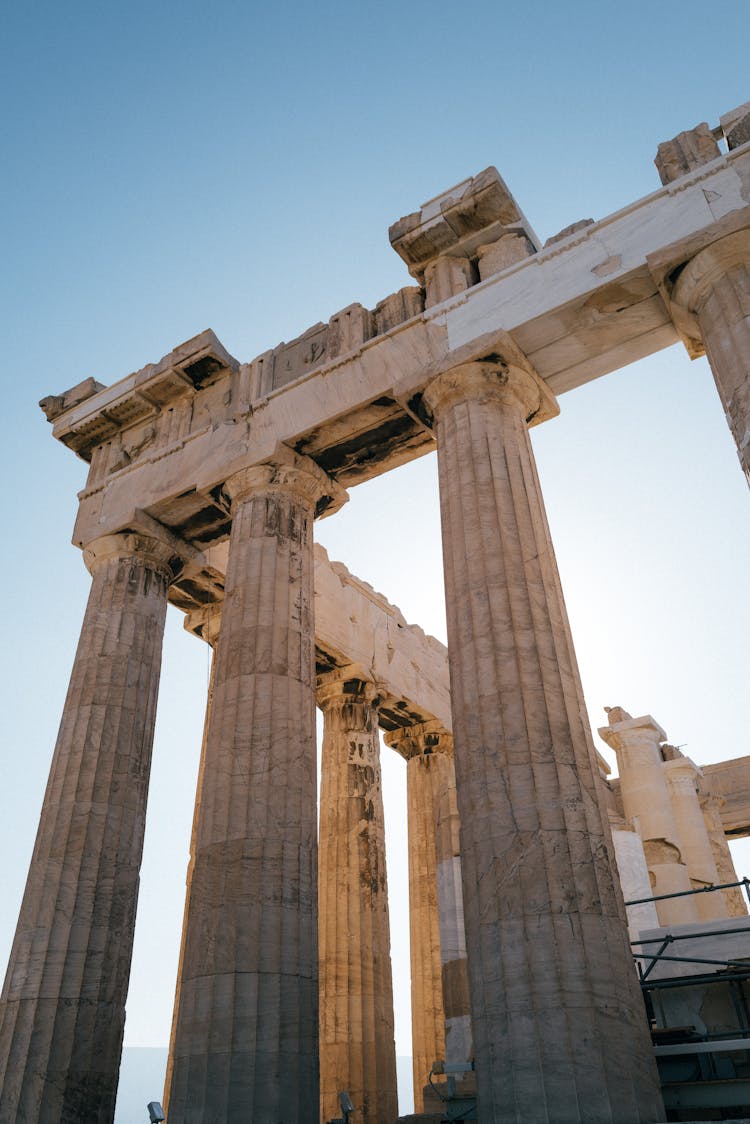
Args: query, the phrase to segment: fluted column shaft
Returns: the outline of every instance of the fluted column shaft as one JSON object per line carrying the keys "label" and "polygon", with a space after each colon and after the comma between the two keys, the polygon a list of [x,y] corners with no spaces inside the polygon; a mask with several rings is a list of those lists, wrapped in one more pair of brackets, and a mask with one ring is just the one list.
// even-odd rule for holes
{"label": "fluted column shaft", "polygon": [[[701,773],[692,761],[684,756],[677,756],[664,762],[664,767],[672,806],[681,842],[682,858],[687,868],[692,888],[716,884],[720,881],[707,829],[701,808],[698,793]],[[721,890],[711,893],[699,894],[693,899],[699,919],[710,921],[728,917],[729,913]]]}
{"label": "fluted column shaft", "polygon": [[312,563],[312,527],[315,504],[332,483],[312,462],[286,453],[283,460],[243,470],[226,482],[233,518],[212,705],[208,728],[173,1044],[172,1073],[168,1102],[170,1124],[261,1121],[318,1124],[316,772]]}
{"label": "fluted column shaft", "polygon": [[340,1116],[338,1093],[347,1090],[360,1120],[368,1124],[393,1124],[398,1114],[390,937],[378,720],[379,697],[373,685],[345,671],[323,676],[318,681],[317,699],[324,716],[320,810],[319,871],[320,920],[319,925],[321,1122]]}
{"label": "fluted column shaft", "polygon": [[208,607],[190,614],[186,619],[186,626],[204,639],[212,648],[204,723],[190,842],[190,855],[186,876],[186,891],[173,1013],[165,1082],[164,1101],[167,1103],[172,1080],[177,1015],[183,970],[193,871],[195,863],[196,845],[205,771],[207,735],[213,700],[216,666],[216,650],[221,620],[221,605]]}
{"label": "fluted column shaft", "polygon": [[[610,725],[599,729],[600,736],[616,751],[620,781],[620,789],[625,817],[636,826],[641,836],[654,896],[686,893],[692,889],[689,872],[683,854],[683,844],[672,804],[660,743],[666,742],[666,734],[649,714],[613,722],[610,714]],[[665,925],[696,922],[699,918],[695,896],[665,898],[655,902],[660,924]]]}
{"label": "fluted column shaft", "polygon": [[436,1060],[445,1058],[445,1013],[443,997],[437,882],[437,852],[434,787],[440,783],[441,764],[438,758],[417,753],[409,757],[407,764],[407,793],[410,945],[413,1083],[415,1111],[424,1111],[423,1089],[428,1082],[432,1066]]}
{"label": "fluted column shaft", "polygon": [[439,1059],[452,1063],[465,1062],[472,1056],[459,843],[459,829],[452,736],[438,722],[432,721],[388,733],[385,741],[407,759],[410,937],[413,1077],[415,1111],[423,1111],[425,1090],[433,1062]]}
{"label": "fluted column shaft", "polygon": [[407,759],[407,805],[412,1046],[413,1087],[415,1112],[424,1111],[424,1090],[434,1061],[445,1058],[445,1018],[441,969],[437,882],[436,802],[435,788],[440,789],[441,764],[437,756],[424,755],[424,747],[413,733],[414,726],[386,734],[385,742]]}
{"label": "fluted column shaft", "polygon": [[[705,824],[718,874],[721,883],[731,883],[739,880],[722,822],[720,809],[725,799],[704,792],[700,796],[700,802]],[[722,891],[727,910],[729,916],[747,916],[748,912],[746,896],[740,887],[732,887]]]}
{"label": "fluted column shaft", "polygon": [[91,544],[85,556],[92,574],[92,584],[63,713],[0,1008],[0,1120],[28,1124],[80,1124],[81,1120],[109,1124],[114,1116],[132,949],[168,586],[174,570],[170,549],[152,538],[129,534],[105,537]]}
{"label": "fluted column shaft", "polygon": [[471,1024],[463,896],[463,879],[460,852],[460,820],[458,809],[452,737],[441,734],[439,744],[445,751],[436,755],[440,763],[441,783],[436,794],[436,845],[438,916],[440,933],[441,972],[445,1018],[445,1061],[452,1065],[470,1061],[473,1057],[473,1040]]}
{"label": "fluted column shaft", "polygon": [[674,302],[695,316],[706,353],[746,478],[750,484],[750,230],[744,230],[724,237],[700,252],[685,266],[676,282],[673,294]]}
{"label": "fluted column shaft", "polygon": [[648,1030],[627,940],[627,930],[606,815],[598,800],[595,761],[565,609],[527,429],[527,419],[550,407],[544,387],[531,373],[503,360],[457,367],[434,380],[424,395],[437,435],[455,753],[470,991],[481,1122],[497,1124],[642,1124],[664,1118]]}

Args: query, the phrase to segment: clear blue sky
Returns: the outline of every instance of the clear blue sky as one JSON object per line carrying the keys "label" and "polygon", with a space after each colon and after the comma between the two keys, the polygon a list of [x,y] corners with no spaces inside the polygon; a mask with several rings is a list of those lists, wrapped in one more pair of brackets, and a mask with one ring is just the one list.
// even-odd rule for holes
{"label": "clear blue sky", "polygon": [[[660,186],[652,161],[659,142],[750,99],[746,2],[578,3],[281,4],[229,3],[2,3],[2,254],[5,576],[3,784],[0,788],[0,961],[9,949],[89,580],[78,552],[68,544],[85,466],[53,441],[36,401],[88,376],[110,384],[210,325],[235,356],[245,361],[356,300],[369,306],[410,280],[387,239],[388,224],[462,178],[495,163],[542,239],[579,218],[600,218]],[[706,366],[676,348],[562,398],[562,415],[533,434],[593,725],[601,724],[604,704],[652,714],[698,763],[747,753],[747,661],[750,500]],[[166,643],[138,931],[126,1039],[135,1045],[164,1044],[168,1032],[207,665],[205,648],[182,634],[179,614],[173,613]],[[444,638],[435,460],[429,457],[394,476],[359,487],[341,515],[318,526],[328,551],[402,607],[406,617]],[[388,755],[393,939],[399,995],[408,992],[408,928],[404,910],[402,770]],[[408,1053],[408,1012],[398,1003],[399,1052]]]}

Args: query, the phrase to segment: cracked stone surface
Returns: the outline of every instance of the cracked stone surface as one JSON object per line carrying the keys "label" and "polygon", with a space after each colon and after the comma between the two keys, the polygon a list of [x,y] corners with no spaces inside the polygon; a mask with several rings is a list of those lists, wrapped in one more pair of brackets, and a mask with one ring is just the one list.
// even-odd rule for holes
{"label": "cracked stone surface", "polygon": [[569,627],[527,429],[527,420],[549,410],[539,380],[512,360],[465,365],[439,376],[426,391],[427,404],[436,419],[458,802],[460,815],[466,935],[480,1118],[503,1124],[647,1124],[664,1118],[648,1029],[632,964],[606,812],[599,800],[596,764]]}
{"label": "cracked stone surface", "polygon": [[[608,726],[599,729],[600,737],[616,751],[620,778],[620,789],[626,820],[638,824],[653,893],[659,895],[688,892],[691,888],[690,875],[682,853],[683,846],[671,798],[660,745],[667,740],[665,732],[649,714],[633,718],[619,708],[610,709]],[[655,903],[660,923],[664,925],[698,921],[697,903],[692,896],[662,900]]]}
{"label": "cracked stone surface", "polygon": [[750,367],[747,360],[750,350],[750,230],[746,229],[724,238],[697,254],[684,269],[675,286],[674,301],[696,315],[706,353],[746,479],[750,485]]}
{"label": "cracked stone surface", "polygon": [[330,481],[311,462],[295,457],[290,462],[245,469],[227,482],[233,513],[226,588],[205,754],[173,1042],[168,1108],[170,1124],[219,1120],[232,1124],[250,1119],[318,1124],[318,999],[316,767],[312,549],[314,503]]}
{"label": "cracked stone surface", "polygon": [[36,1124],[112,1123],[114,1115],[133,939],[169,578],[169,553],[159,544],[131,534],[98,539],[87,551],[92,584],[57,741],[26,888],[0,1006],[0,1120]]}
{"label": "cracked stone surface", "polygon": [[439,1059],[451,1063],[465,1062],[473,1056],[470,1019],[459,844],[459,826],[452,738],[439,721],[432,720],[386,734],[386,742],[407,760],[407,779],[413,1078],[415,1110],[424,1111],[424,1093],[433,1062]]}
{"label": "cracked stone surface", "polygon": [[358,1118],[368,1124],[392,1124],[398,1114],[389,918],[377,705],[380,700],[375,686],[343,670],[319,677],[317,697],[324,716],[320,813],[319,921],[321,1123],[340,1116],[338,1092],[348,1090]]}

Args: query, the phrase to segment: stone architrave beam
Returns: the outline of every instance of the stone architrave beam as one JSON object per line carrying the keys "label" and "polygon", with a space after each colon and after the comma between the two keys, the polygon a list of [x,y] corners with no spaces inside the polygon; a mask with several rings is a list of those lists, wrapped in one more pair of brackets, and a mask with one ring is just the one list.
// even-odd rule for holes
{"label": "stone architrave beam", "polygon": [[[313,459],[344,486],[372,477],[434,448],[433,438],[420,413],[421,393],[434,376],[465,362],[484,359],[511,343],[519,348],[556,395],[676,342],[678,337],[662,272],[656,267],[666,252],[672,271],[725,233],[727,221],[738,230],[750,227],[750,148],[744,144],[631,205],[517,261],[422,312],[407,288],[387,299],[367,318],[357,305],[332,318],[326,341],[335,327],[338,352],[332,356],[308,334],[282,348],[291,381],[264,373],[273,358],[275,372],[282,360],[274,351],[243,365],[229,355],[211,332],[204,332],[153,364],[71,405],[65,395],[44,401],[57,437],[92,463],[73,538],[80,544],[96,534],[126,530],[134,517],[133,496],[146,512],[201,548],[228,536],[228,510],[220,489],[225,479],[244,464],[266,461],[281,441]],[[377,310],[397,304],[400,310],[389,316]]]}
{"label": "stone architrave beam", "polygon": [[[337,668],[354,667],[361,676],[376,681],[383,695],[379,709],[380,727],[388,731],[435,719],[449,732],[452,728],[447,650],[443,644],[416,625],[407,622],[400,610],[367,583],[350,573],[343,563],[329,560],[324,547],[314,544],[314,607],[316,654],[319,675]],[[185,629],[212,643],[206,631],[215,629],[221,617],[222,601],[217,599],[213,606],[187,615]],[[211,550],[211,567],[219,586],[223,584],[227,566],[227,544],[223,543]]]}
{"label": "stone architrave beam", "polygon": [[349,663],[361,666],[385,694],[379,709],[381,727],[386,730],[432,719],[438,719],[448,732],[452,729],[449,679],[446,647],[416,625],[407,623],[400,611],[366,583],[350,573],[342,563],[329,560],[324,548],[316,545],[314,564],[316,641],[319,660],[323,652],[332,656],[338,666]]}
{"label": "stone architrave beam", "polygon": [[750,756],[746,756],[708,765],[702,767],[706,785],[712,795],[723,798],[720,815],[725,834],[733,839],[750,835]]}

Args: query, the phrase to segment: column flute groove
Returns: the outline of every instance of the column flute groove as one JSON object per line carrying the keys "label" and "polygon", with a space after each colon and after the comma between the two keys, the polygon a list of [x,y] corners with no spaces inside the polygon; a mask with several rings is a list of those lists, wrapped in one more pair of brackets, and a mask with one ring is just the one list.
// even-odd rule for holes
{"label": "column flute groove", "polygon": [[209,720],[213,699],[216,665],[216,646],[220,629],[221,605],[211,606],[193,613],[186,620],[186,626],[192,631],[197,631],[212,649],[203,733],[190,840],[190,855],[186,877],[186,894],[178,964],[175,1005],[170,1031],[170,1038],[167,1067],[165,1078],[165,1090],[168,1091],[171,1085],[176,1026],[174,1017],[179,1005],[179,991],[184,961],[187,920],[189,908],[198,825],[205,773],[206,745]]}
{"label": "column flute groove", "polygon": [[92,586],[63,713],[26,888],[0,1006],[0,1119],[73,1124],[84,1119],[109,1124],[114,1114],[133,937],[168,584],[181,564],[170,545],[150,536],[126,533],[91,542],[84,555],[92,575]]}
{"label": "column flute groove", "polygon": [[[438,1059],[454,1065],[470,1061],[473,1055],[468,996],[460,860],[458,851],[456,794],[452,737],[436,719],[389,732],[385,741],[407,760],[407,776],[412,1016],[412,1043],[415,1110],[426,1111],[428,1097],[432,1112],[441,1108],[428,1084],[431,1066]],[[462,1092],[468,1092],[465,1079],[460,1085]]]}
{"label": "column flute groove", "polygon": [[[599,802],[593,748],[582,708],[582,693],[527,429],[527,419],[556,412],[546,388],[508,341],[508,358],[466,365],[437,377],[423,395],[434,420],[438,448],[457,788],[460,815],[466,934],[480,1120],[501,1124],[646,1124],[663,1118],[647,1027],[627,942],[623,907],[607,839],[609,828]],[[629,1056],[627,1069],[609,1059]]]}
{"label": "column flute groove", "polygon": [[320,1024],[321,1124],[339,1114],[338,1093],[346,1089],[365,1124],[393,1124],[398,1112],[397,1101],[393,1003],[378,716],[378,690],[350,667],[319,676],[317,698],[324,715],[320,820]]}
{"label": "column flute groove", "polygon": [[317,502],[341,502],[345,494],[313,462],[281,447],[273,462],[241,470],[226,482],[233,518],[212,705],[206,734],[205,767],[195,833],[194,861],[185,926],[184,954],[177,994],[167,1104],[170,1124],[200,1124],[210,1118],[234,1124],[252,1119],[317,1124],[318,1110],[316,773],[312,564],[312,525]]}
{"label": "column flute groove", "polygon": [[693,337],[691,354],[699,354],[701,341],[706,354],[745,477],[750,485],[750,229],[746,228],[724,236],[698,253],[679,272],[671,296],[683,318],[687,315],[686,331]]}

